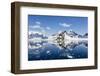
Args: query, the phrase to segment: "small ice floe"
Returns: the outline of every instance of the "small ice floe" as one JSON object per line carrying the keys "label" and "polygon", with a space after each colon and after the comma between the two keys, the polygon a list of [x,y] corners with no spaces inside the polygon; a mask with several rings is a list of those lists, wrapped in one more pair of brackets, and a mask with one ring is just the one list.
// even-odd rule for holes
{"label": "small ice floe", "polygon": [[64,53],[59,56],[61,56],[70,58],[70,59],[74,57],[72,56],[67,53]]}
{"label": "small ice floe", "polygon": [[66,56],[69,58],[73,58],[73,56],[69,55]]}
{"label": "small ice floe", "polygon": [[37,49],[41,47],[42,46],[30,46],[29,44],[29,49]]}
{"label": "small ice floe", "polygon": [[32,51],[32,54],[39,54],[41,52],[38,50],[34,50],[36,51]]}
{"label": "small ice floe", "polygon": [[46,53],[50,55],[51,54],[50,50],[47,50]]}
{"label": "small ice floe", "polygon": [[43,46],[41,44],[31,45],[29,43],[29,47],[28,45],[29,49],[37,49]]}
{"label": "small ice floe", "polygon": [[42,45],[41,44],[37,44],[38,47],[42,47]]}

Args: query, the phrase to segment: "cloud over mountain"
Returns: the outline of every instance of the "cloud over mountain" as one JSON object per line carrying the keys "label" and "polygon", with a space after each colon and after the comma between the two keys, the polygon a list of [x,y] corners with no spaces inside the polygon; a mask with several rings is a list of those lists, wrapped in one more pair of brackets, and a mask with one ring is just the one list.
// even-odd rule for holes
{"label": "cloud over mountain", "polygon": [[71,25],[72,24],[63,23],[59,23],[60,26],[65,27],[70,27]]}

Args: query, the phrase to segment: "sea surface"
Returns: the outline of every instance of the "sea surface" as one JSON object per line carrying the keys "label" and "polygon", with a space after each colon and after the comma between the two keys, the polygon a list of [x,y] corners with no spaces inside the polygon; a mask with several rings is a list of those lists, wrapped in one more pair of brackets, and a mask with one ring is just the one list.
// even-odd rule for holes
{"label": "sea surface", "polygon": [[88,41],[84,40],[86,41],[75,41],[67,40],[63,42],[51,41],[38,41],[34,42],[36,41],[32,42],[29,42],[28,55],[28,61],[41,60],[49,60],[64,59],[81,59],[88,58]]}

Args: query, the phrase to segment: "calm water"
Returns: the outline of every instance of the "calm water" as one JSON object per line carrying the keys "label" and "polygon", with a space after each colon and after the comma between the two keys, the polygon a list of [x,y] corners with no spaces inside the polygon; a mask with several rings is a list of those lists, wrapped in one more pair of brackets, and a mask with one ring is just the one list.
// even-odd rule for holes
{"label": "calm water", "polygon": [[29,61],[34,60],[48,60],[63,59],[78,59],[82,58],[80,59],[84,58],[88,58],[88,42],[86,41],[72,41],[66,40],[65,42],[61,42],[49,41],[43,41],[33,42],[29,42],[28,57],[28,59]]}

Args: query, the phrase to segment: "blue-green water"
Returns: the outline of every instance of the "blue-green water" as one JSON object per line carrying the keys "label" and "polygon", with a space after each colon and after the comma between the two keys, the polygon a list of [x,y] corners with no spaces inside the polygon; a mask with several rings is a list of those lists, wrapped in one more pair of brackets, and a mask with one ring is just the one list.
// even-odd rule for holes
{"label": "blue-green water", "polygon": [[34,48],[28,48],[28,59],[29,61],[38,60],[48,60],[63,59],[79,59],[88,58],[88,41],[67,41],[63,43],[58,43],[60,42],[55,43],[57,42],[52,42],[52,43],[48,41],[42,41],[38,42],[32,42],[28,44]]}

